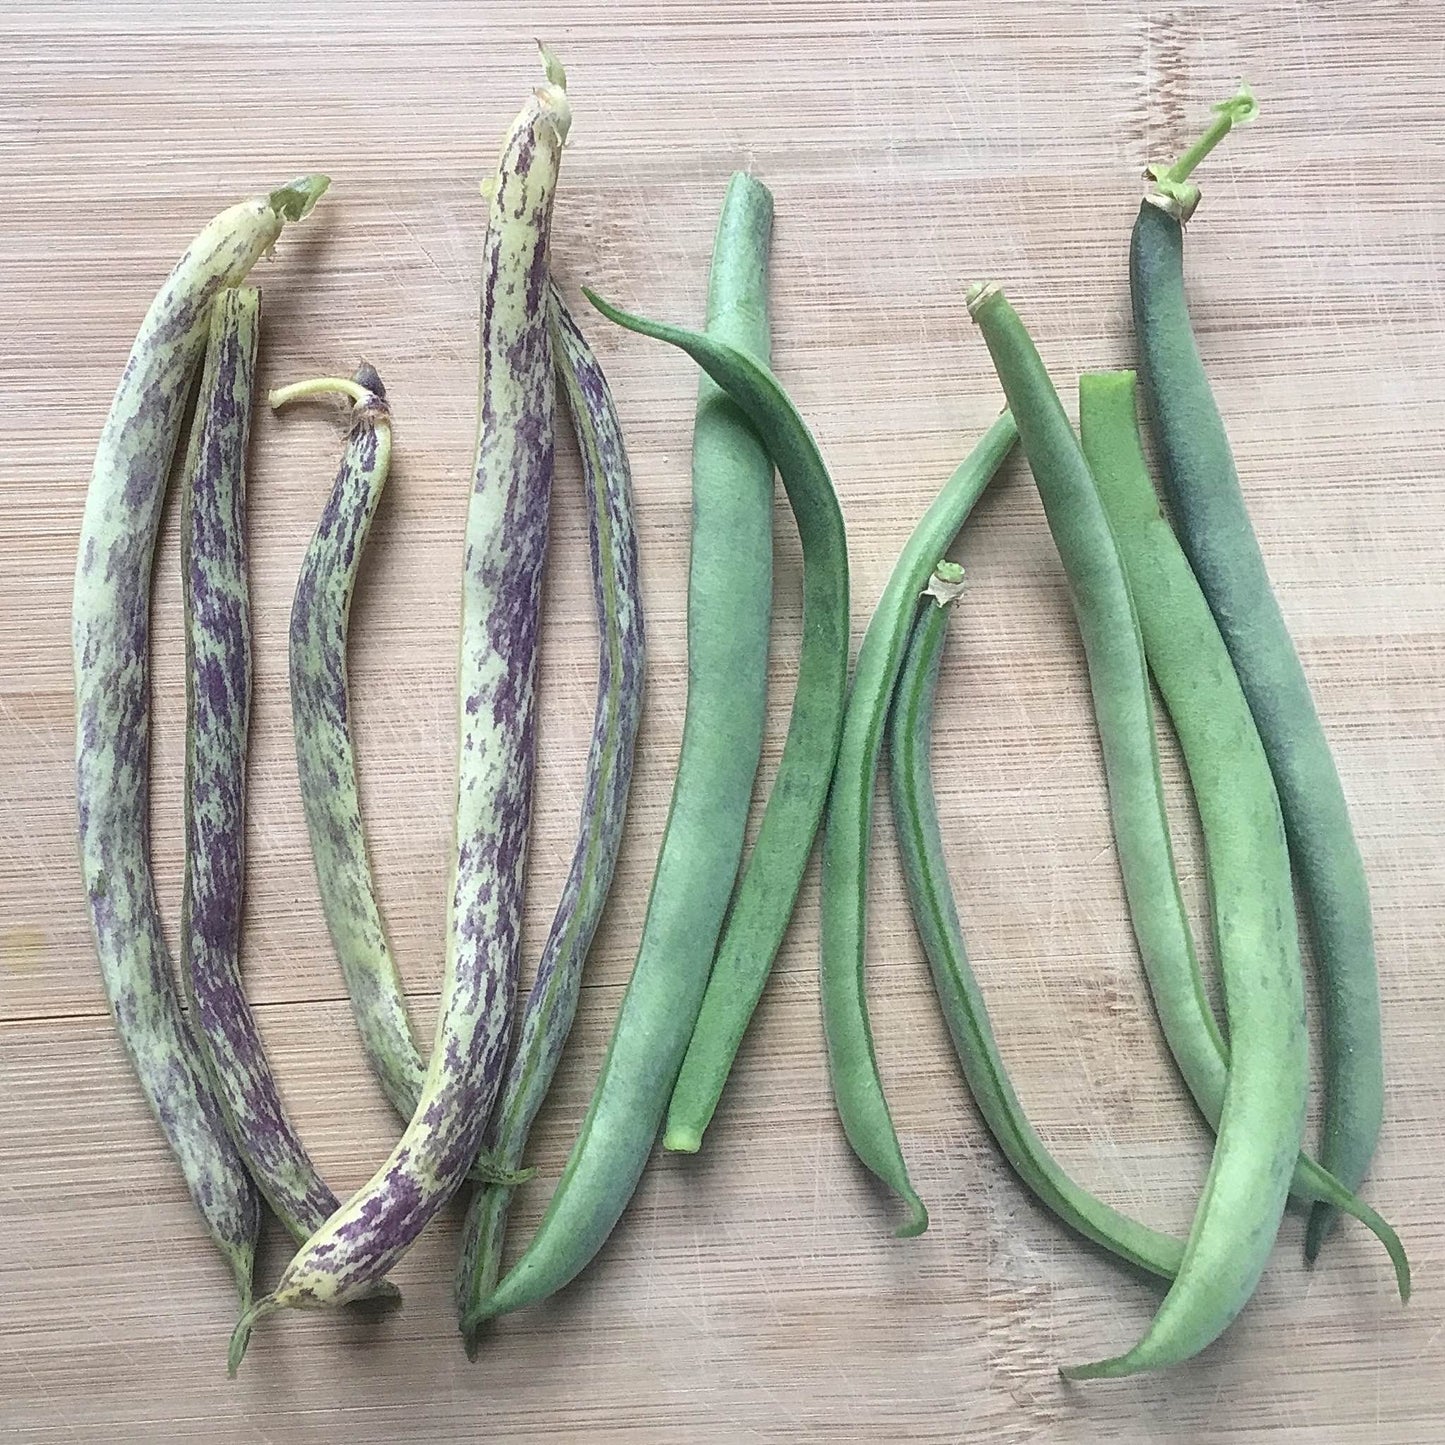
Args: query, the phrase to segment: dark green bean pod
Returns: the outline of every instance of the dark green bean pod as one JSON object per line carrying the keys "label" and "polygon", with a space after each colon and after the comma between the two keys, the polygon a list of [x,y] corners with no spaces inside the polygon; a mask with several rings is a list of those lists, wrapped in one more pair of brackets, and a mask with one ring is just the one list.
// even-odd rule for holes
{"label": "dark green bean pod", "polygon": [[[1251,118],[1256,108],[1247,91],[1218,108],[1219,116],[1201,140],[1172,165],[1151,169],[1157,188],[1141,204],[1130,247],[1130,283],[1143,389],[1162,465],[1164,489],[1181,542],[1220,628],[1273,771],[1303,909],[1312,933],[1324,1024],[1324,1122],[1319,1161],[1345,1188],[1356,1189],[1368,1170],[1383,1118],[1384,1082],[1379,993],[1368,885],[1343,789],[1305,674],[1272,587],[1250,520],[1225,429],[1192,330],[1183,275],[1184,223],[1199,199],[1188,174],[1237,121]],[[1319,1202],[1311,1213],[1305,1253],[1312,1260],[1336,1216],[1334,1206]]]}

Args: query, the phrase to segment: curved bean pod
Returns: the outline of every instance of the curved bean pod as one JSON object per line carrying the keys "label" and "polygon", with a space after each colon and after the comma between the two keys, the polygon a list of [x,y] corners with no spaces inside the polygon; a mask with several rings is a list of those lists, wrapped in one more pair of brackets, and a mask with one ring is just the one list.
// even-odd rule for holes
{"label": "curved bean pod", "polygon": [[197,1035],[232,1135],[262,1193],[290,1232],[303,1239],[326,1219],[338,1204],[313,1167],[282,1105],[242,984],[239,953],[244,882],[245,771],[251,690],[251,621],[246,557],[245,466],[260,315],[260,295],[250,287],[222,290],[214,303],[205,367],[185,465],[182,519],[182,570],[187,671],[186,840],[181,938],[182,974]]}
{"label": "curved bean pod", "polygon": [[1035,449],[1048,448],[1036,464],[1030,461],[1065,572],[1086,655],[1121,873],[1139,953],[1166,1043],[1193,1098],[1206,1097],[1218,1070],[1219,1052],[1214,1038],[1199,1022],[1210,1009],[1176,875],[1165,805],[1143,647],[1123,568],[1072,427],[1060,428],[1061,406],[1014,311],[998,290],[975,287],[969,302],[979,324],[997,317],[984,331],[997,368],[1010,367],[1010,385],[1024,386],[1036,413]]}
{"label": "curved bean pod", "polygon": [[[340,1205],[319,1174],[287,1113],[244,992],[238,957],[244,826],[244,766],[250,691],[250,621],[245,566],[243,461],[256,330],[255,292],[223,292],[216,302],[217,321],[233,312],[231,352],[250,347],[243,361],[223,351],[221,375],[235,377],[193,432],[183,533],[188,660],[188,808],[184,972],[207,1061],[231,1131],[264,1197],[293,1237],[305,1241]],[[370,451],[370,471],[360,484],[379,495],[389,453],[389,430],[379,379],[365,370],[371,391],[341,380],[307,383],[272,394],[273,406],[325,387],[350,391],[357,401],[358,417],[332,500],[303,566],[303,591],[328,534],[352,527],[358,472],[368,471],[362,453]],[[396,1297],[395,1288],[381,1281],[372,1293]],[[330,775],[320,785],[328,791],[336,787]]]}
{"label": "curved bean pod", "polygon": [[[649,908],[637,960],[598,1084],[581,1131],[537,1234],[478,1314],[489,1318],[545,1298],[574,1278],[602,1246],[636,1187],[667,1105],[703,996],[716,932],[698,939],[690,889],[707,885],[712,831],[705,793],[687,798],[678,782],[659,867]],[[760,435],[779,470],[802,538],[804,557],[804,647],[819,656],[817,662],[800,664],[800,694],[805,666],[816,696],[802,701],[814,718],[824,783],[837,747],[846,687],[848,628],[846,540],[841,513],[824,464],[808,429],[770,372],[737,348],[708,336],[632,317],[586,291],[589,300],[610,320],[684,349],[740,407]],[[820,794],[812,827],[824,802]]]}
{"label": "curved bean pod", "polygon": [[[1087,462],[1032,340],[999,288],[984,284],[969,290],[969,309],[987,344],[1011,407],[1066,574],[1087,660],[1117,840],[1131,912],[1138,924],[1141,909],[1158,910],[1158,899],[1141,893],[1138,862],[1145,861],[1152,885],[1165,888],[1181,919],[1181,947],[1165,966],[1197,987],[1198,975],[1179,898],[1165,814],[1143,646],[1123,567]],[[1228,977],[1225,991],[1232,1061],[1213,1156],[1179,1272],[1142,1343],[1120,1359],[1064,1370],[1071,1380],[1127,1374],[1180,1362],[1201,1351],[1226,1328],[1254,1291],[1277,1232],[1302,1134],[1307,1070],[1302,1023],[1302,982],[1286,969],[1264,976]]]}
{"label": "curved bean pod", "polygon": [[[1118,547],[1137,610],[1146,657],[1181,746],[1203,830],[1217,946],[1225,982],[1240,970],[1288,974],[1297,966],[1298,950],[1290,869],[1274,784],[1258,733],[1220,632],[1188,561],[1159,507],[1138,431],[1134,373],[1086,374],[1079,383],[1081,441]],[[1392,1257],[1402,1298],[1409,1297],[1409,1264],[1391,1226],[1305,1154],[1298,1155],[1290,1190],[1300,1200],[1327,1203],[1359,1219],[1378,1236]],[[1200,1010],[1195,1028],[1208,1035],[1217,1060],[1196,1103],[1217,1129],[1226,1094],[1228,1047],[1210,1009]]]}
{"label": "curved bean pod", "polygon": [[459,689],[459,777],[456,827],[457,845],[437,1035],[416,1112],[385,1164],[296,1254],[273,1291],[251,1307],[251,1321],[283,1307],[337,1305],[352,1299],[387,1272],[460,1184],[477,1152],[501,1081],[517,975],[525,849],[535,747],[535,674],[539,606],[554,448],[552,355],[547,327],[547,246],[558,165],[571,116],[560,67],[546,55],[548,76],[508,132],[491,199],[482,268],[480,426],[465,545]]}
{"label": "curved bean pod", "polygon": [[391,419],[380,377],[364,366],[352,382],[327,377],[273,392],[270,403],[277,408],[303,395],[339,391],[351,395],[354,404],[345,451],[329,500],[303,559],[290,616],[289,661],[293,730],[301,794],[323,911],[362,1039],[364,1053],[392,1106],[409,1120],[419,1098],[426,1071],[412,1031],[400,976],[392,957],[370,870],[349,720],[347,637],[351,598],[369,530],[387,479],[391,452]]}
{"label": "curved bean pod", "polygon": [[[700,1010],[669,1102],[663,1147],[694,1153],[724,1084],[735,1052],[769,969],[787,916],[796,890],[792,860],[777,854],[785,822],[770,801],[749,861],[737,883],[716,950]],[[724,541],[730,569],[749,556],[751,576],[739,575],[728,586],[728,632],[751,649],[747,669],[735,664],[727,711],[735,728],[746,720],[748,757],[755,773],[763,737],[772,595],[773,465],[734,401],[705,373],[700,380],[701,403],[715,407],[757,452],[747,474],[758,479],[748,516],[752,529]],[[715,248],[707,332],[768,364],[766,265],[774,201],[765,185],[740,172],[732,177]],[[772,795],[781,801],[791,788],[787,781],[796,754],[791,725]],[[733,292],[739,298],[723,313],[712,303]],[[713,443],[695,440],[695,467],[707,454],[698,450]],[[757,243],[747,245],[749,211]],[[806,809],[806,795],[796,801]]]}
{"label": "curved bean pod", "polygon": [[[1384,1083],[1379,994],[1368,884],[1342,786],[1306,677],[1273,590],[1249,516],[1226,433],[1193,335],[1183,277],[1183,222],[1199,196],[1187,179],[1204,141],[1171,166],[1154,168],[1158,189],[1142,203],[1130,243],[1130,285],[1142,383],[1161,460],[1165,494],[1181,541],[1219,626],[1273,770],[1303,908],[1312,933],[1323,1015],[1325,1107],[1320,1163],[1347,1188],[1356,1189],[1368,1170],[1383,1119]],[[1224,105],[1205,139],[1223,137],[1233,120],[1249,118],[1255,108],[1247,93]],[[1335,1217],[1334,1207],[1321,1203],[1311,1212],[1305,1256],[1314,1258]]]}
{"label": "curved bean pod", "polygon": [[914,626],[891,706],[888,725],[889,766],[894,818],[914,920],[926,955],[944,1017],[970,1091],[999,1148],[1027,1187],[1065,1224],[1139,1268],[1169,1279],[1178,1272],[1184,1253],[1184,1242],[1145,1226],[1105,1204],[1075,1183],[1055,1160],[1026,1117],[997,1048],[983,997],[968,961],[942,844],[933,786],[930,755],[936,684],[946,636],[948,610],[962,589],[962,568],[940,561]]}
{"label": "curved bean pod", "polygon": [[169,470],[182,428],[188,391],[205,349],[212,302],[221,289],[238,284],[289,223],[306,215],[326,188],[326,178],[313,175],[231,208],[212,220],[189,246],[150,306],[136,339],[100,438],[81,525],[73,606],[76,701],[76,780],[80,860],[104,987],[117,1029],[146,1097],[184,1173],[190,1193],[233,1272],[244,1305],[248,1303],[259,1214],[255,1188],[229,1135],[197,1045],[182,1014],[158,912],[149,856],[149,609],[152,565]]}
{"label": "curved bean pod", "polygon": [[1005,410],[945,484],[907,542],[869,624],[858,655],[829,799],[823,848],[820,981],[830,1077],[840,1118],[852,1148],[866,1167],[905,1201],[909,1216],[895,1231],[901,1238],[915,1235],[927,1228],[928,1212],[911,1184],[882,1085],[869,1021],[865,977],[866,912],[874,788],[889,706],[908,642],[908,631],[919,597],[940,554],[950,545],[1018,438],[1013,416]]}
{"label": "curved bean pod", "polygon": [[[599,640],[597,700],[586,769],[579,835],[570,867],[522,1017],[507,1076],[486,1139],[489,1168],[506,1174],[520,1171],[529,1130],[549,1088],[575,1015],[583,968],[609,892],[623,832],[645,677],[645,645],[630,467],[613,398],[597,359],[554,285],[551,296],[551,326],[558,381],[567,400],[582,463]],[[458,1314],[468,1355],[476,1357],[477,1328],[467,1322],[498,1282],[512,1185],[496,1181],[476,1191],[465,1220],[457,1287]]]}

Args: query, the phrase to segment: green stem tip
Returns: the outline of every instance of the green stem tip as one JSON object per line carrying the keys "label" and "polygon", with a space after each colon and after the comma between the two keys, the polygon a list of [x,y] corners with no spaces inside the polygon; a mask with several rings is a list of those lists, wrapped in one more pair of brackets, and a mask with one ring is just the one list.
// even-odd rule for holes
{"label": "green stem tip", "polygon": [[567,81],[565,69],[555,52],[543,40],[537,39],[535,42],[538,48],[546,77],[548,83],[565,90]]}
{"label": "green stem tip", "polygon": [[273,1296],[268,1295],[252,1302],[243,1311],[231,1335],[228,1351],[227,1373],[230,1378],[235,1378],[240,1364],[246,1352],[254,1326],[259,1320],[276,1311],[279,1307]]}
{"label": "green stem tip", "polygon": [[908,1189],[900,1192],[908,1210],[908,1218],[893,1231],[896,1238],[910,1238],[918,1236],[927,1230],[929,1223],[929,1216],[927,1208],[915,1191]]}
{"label": "green stem tip", "polygon": [[1214,106],[1214,120],[1196,140],[1169,165],[1154,164],[1147,167],[1147,174],[1155,183],[1156,193],[1176,203],[1186,215],[1198,204],[1200,191],[1188,179],[1201,162],[1217,147],[1236,125],[1248,123],[1258,115],[1258,104],[1248,86],[1242,83],[1236,95]]}
{"label": "green stem tip", "polygon": [[285,222],[295,222],[306,217],[330,185],[330,177],[319,174],[313,174],[298,178],[272,191],[268,198],[270,206]]}
{"label": "green stem tip", "polygon": [[319,395],[341,394],[350,398],[358,408],[385,404],[382,396],[353,379],[329,376],[307,379],[268,392],[268,402],[271,407],[278,410],[296,400]]}

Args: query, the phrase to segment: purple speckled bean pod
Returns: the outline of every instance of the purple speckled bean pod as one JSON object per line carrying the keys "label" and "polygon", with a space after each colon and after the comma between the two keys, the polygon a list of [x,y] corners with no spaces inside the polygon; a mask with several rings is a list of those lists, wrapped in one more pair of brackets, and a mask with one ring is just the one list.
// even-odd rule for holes
{"label": "purple speckled bean pod", "polygon": [[[645,671],[644,631],[630,467],[613,398],[596,357],[554,286],[551,323],[558,381],[567,400],[582,463],[599,642],[597,696],[576,847],[527,1002],[503,1090],[487,1136],[489,1165],[500,1174],[517,1174],[530,1128],[549,1088],[574,1019],[584,965],[609,892],[624,828],[634,745],[641,714]],[[497,1283],[513,1184],[498,1181],[476,1191],[467,1214],[457,1284],[458,1310],[467,1351],[475,1355],[478,1328],[471,1320]]]}
{"label": "purple speckled bean pod", "polygon": [[501,1082],[514,1007],[535,742],[535,680],[542,578],[554,449],[554,387],[548,323],[548,240],[558,164],[571,117],[561,69],[546,53],[547,77],[508,131],[492,191],[483,249],[478,443],[465,540],[459,684],[459,768],[455,858],[439,1021],[420,1101],[402,1137],[379,1171],[295,1255],[272,1292],[254,1304],[237,1328],[229,1364],[238,1366],[250,1323],[280,1308],[337,1305],[353,1299],[389,1269],[459,1186],[477,1153]]}
{"label": "purple speckled bean pod", "polygon": [[290,620],[290,675],[293,728],[300,787],[321,900],[369,1063],[394,1107],[409,1120],[421,1092],[426,1070],[413,1036],[400,978],[391,954],[369,865],[350,728],[347,639],[350,605],[363,550],[386,481],[391,449],[390,419],[378,374],[365,365],[352,381],[329,377],[300,383],[271,394],[274,407],[300,396],[340,391],[350,394],[355,402],[350,433],[336,483],[300,568]]}
{"label": "purple speckled bean pod", "polygon": [[184,1173],[191,1195],[232,1270],[244,1305],[248,1303],[259,1215],[256,1191],[230,1135],[197,1045],[182,1013],[159,916],[149,855],[149,614],[152,565],[170,466],[180,437],[188,394],[206,345],[212,302],[220,290],[239,284],[288,223],[306,215],[327,186],[326,178],[315,175],[231,207],[202,229],[164,283],[143,320],[100,437],[80,531],[73,611],[77,741],[76,782],[80,860],[103,982],[117,1029],[145,1095]]}
{"label": "purple speckled bean pod", "polygon": [[[196,1031],[233,1138],[266,1200],[296,1239],[307,1239],[340,1205],[323,1181],[287,1115],[244,990],[239,957],[244,879],[245,770],[251,687],[251,628],[246,546],[245,469],[260,313],[260,295],[249,287],[223,290],[214,303],[206,362],[184,470],[182,561],[187,661],[186,842],[182,931],[182,971]],[[388,1284],[379,1293],[398,1294]]]}

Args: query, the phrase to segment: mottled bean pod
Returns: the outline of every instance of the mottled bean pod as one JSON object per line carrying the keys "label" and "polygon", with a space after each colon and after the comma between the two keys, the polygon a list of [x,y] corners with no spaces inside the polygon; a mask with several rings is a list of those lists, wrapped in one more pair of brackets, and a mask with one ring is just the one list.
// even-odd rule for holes
{"label": "mottled bean pod", "polygon": [[[623,834],[635,741],[641,717],[645,672],[644,630],[630,467],[612,395],[595,355],[554,286],[551,323],[558,382],[568,404],[582,465],[599,646],[596,709],[586,768],[579,833],[572,860],[523,1013],[507,1076],[487,1135],[485,1158],[495,1175],[515,1174],[521,1169],[527,1136],[555,1073],[575,1015],[584,965],[607,898]],[[467,1212],[457,1284],[458,1313],[468,1354],[475,1355],[478,1331],[466,1323],[498,1281],[512,1184],[501,1179],[478,1188]]]}
{"label": "mottled bean pod", "polygon": [[518,965],[525,856],[535,751],[535,681],[541,586],[554,455],[554,377],[548,325],[548,240],[558,167],[571,116],[560,66],[547,55],[547,77],[507,133],[490,201],[482,265],[480,420],[464,552],[459,697],[459,765],[455,862],[448,914],[446,957],[436,1036],[417,1109],[390,1156],[373,1177],[296,1253],[273,1291],[251,1308],[252,1319],[284,1307],[336,1305],[354,1298],[386,1272],[457,1189],[476,1155],[501,1082],[509,1038]]}
{"label": "mottled bean pod", "polygon": [[73,606],[76,701],[76,783],[81,867],[105,990],[123,1044],[208,1227],[233,1271],[244,1305],[248,1302],[259,1214],[255,1188],[230,1137],[200,1051],[183,1017],[159,916],[149,857],[149,613],[152,563],[171,463],[180,437],[188,394],[205,349],[213,301],[224,287],[238,285],[287,224],[307,214],[328,185],[325,177],[312,176],[234,206],[217,217],[196,237],[161,288],[142,323],[101,435],[81,525]]}

